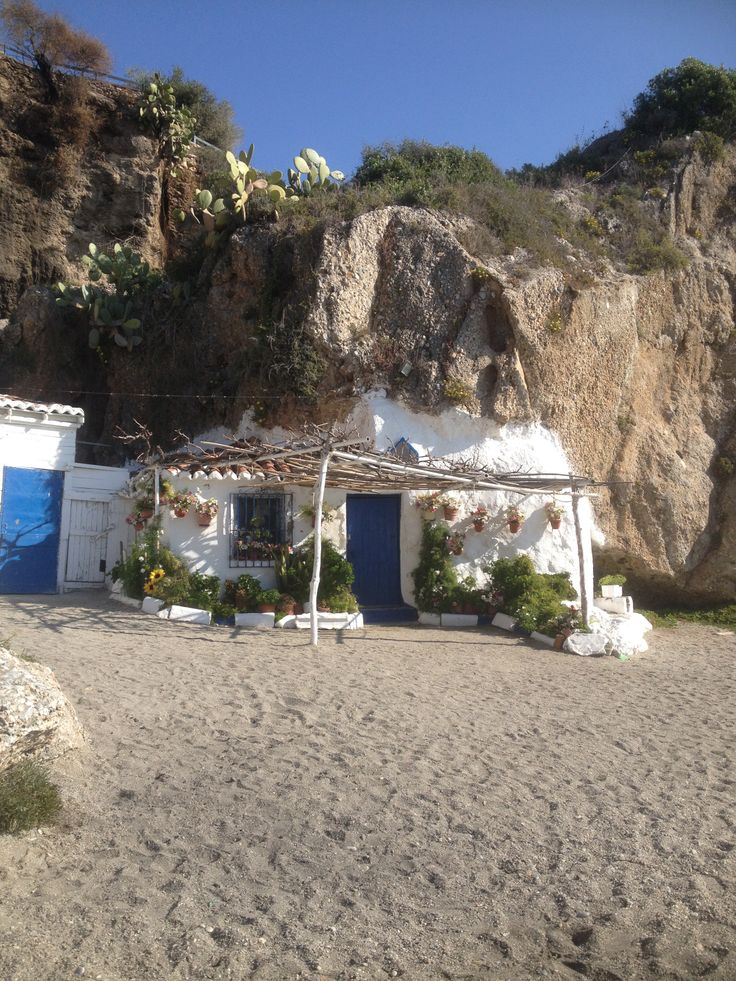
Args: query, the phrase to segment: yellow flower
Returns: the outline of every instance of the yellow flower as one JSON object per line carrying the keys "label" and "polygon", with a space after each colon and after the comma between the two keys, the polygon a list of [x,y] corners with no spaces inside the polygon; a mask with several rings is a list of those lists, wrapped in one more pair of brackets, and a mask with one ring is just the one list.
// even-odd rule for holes
{"label": "yellow flower", "polygon": [[165,572],[161,567],[154,569],[151,573],[150,577],[152,581],[156,582],[165,577]]}
{"label": "yellow flower", "polygon": [[145,593],[149,594],[153,593],[154,589],[154,584],[150,582],[146,582],[148,583],[145,583],[143,588]]}

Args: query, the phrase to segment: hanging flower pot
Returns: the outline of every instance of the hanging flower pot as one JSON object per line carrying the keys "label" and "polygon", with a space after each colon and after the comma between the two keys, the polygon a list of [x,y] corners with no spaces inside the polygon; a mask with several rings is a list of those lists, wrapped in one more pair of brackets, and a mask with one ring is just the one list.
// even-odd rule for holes
{"label": "hanging flower pot", "polygon": [[182,518],[186,517],[188,513],[188,509],[174,509],[174,515],[178,518]]}
{"label": "hanging flower pot", "polygon": [[470,517],[475,531],[479,533],[483,531],[488,521],[488,513],[486,508],[484,505],[480,505],[471,513]]}
{"label": "hanging flower pot", "polygon": [[194,504],[194,509],[197,516],[197,521],[200,526],[204,527],[209,525],[212,518],[217,515],[219,508],[218,502],[214,497],[206,500],[196,500]]}
{"label": "hanging flower pot", "polygon": [[506,512],[506,519],[509,529],[512,533],[516,533],[520,530],[525,518],[524,513],[515,505],[508,508]]}
{"label": "hanging flower pot", "polygon": [[186,517],[190,509],[196,504],[196,498],[194,494],[190,492],[182,492],[171,495],[168,501],[168,505],[171,509],[173,514],[178,518]]}
{"label": "hanging flower pot", "polygon": [[462,532],[454,532],[447,536],[447,548],[449,553],[458,556],[463,553],[465,536]]}
{"label": "hanging flower pot", "polygon": [[142,521],[136,521],[133,526],[136,532],[139,532],[143,530],[146,524]]}
{"label": "hanging flower pot", "polygon": [[565,510],[553,501],[545,504],[545,510],[550,526],[554,529],[559,529],[561,525],[561,521]]}
{"label": "hanging flower pot", "polygon": [[142,508],[139,513],[141,517],[144,521],[149,520],[153,517],[154,513],[154,508]]}
{"label": "hanging flower pot", "polygon": [[449,522],[453,522],[457,519],[459,512],[459,503],[457,499],[451,495],[445,495],[437,498],[437,504],[442,507],[445,520]]}

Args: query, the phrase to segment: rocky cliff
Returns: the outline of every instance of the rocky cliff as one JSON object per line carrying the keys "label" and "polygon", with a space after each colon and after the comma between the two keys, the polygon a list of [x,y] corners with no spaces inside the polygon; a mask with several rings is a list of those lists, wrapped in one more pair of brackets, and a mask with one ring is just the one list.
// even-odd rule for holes
{"label": "rocky cliff", "polygon": [[[656,596],[697,600],[736,597],[736,482],[728,467],[736,458],[736,333],[734,327],[736,272],[733,221],[736,210],[736,155],[706,165],[695,152],[685,158],[661,208],[688,263],[682,271],[634,277],[598,260],[584,275],[537,265],[529,254],[479,255],[470,219],[407,207],[385,207],[346,221],[295,232],[289,222],[245,225],[206,263],[192,301],[181,311],[165,310],[134,354],[112,350],[102,359],[85,348],[85,333],[70,315],[61,315],[46,291],[22,288],[64,274],[73,277],[86,242],[133,233],[153,257],[166,251],[160,175],[153,145],[115,108],[68,197],[55,199],[49,218],[24,216],[38,145],[28,136],[0,134],[3,175],[15,174],[2,209],[14,226],[0,243],[3,297],[13,314],[4,341],[4,387],[69,399],[75,388],[90,417],[87,439],[108,445],[114,425],[129,426],[133,416],[148,421],[164,441],[178,428],[197,433],[218,423],[235,427],[247,407],[265,422],[298,423],[303,417],[344,418],[365,390],[381,386],[413,407],[435,412],[452,404],[497,424],[538,420],[558,434],[576,471],[610,482],[595,504],[605,541],[599,548],[600,567],[622,569]],[[147,399],[124,393],[168,393],[173,399]],[[570,266],[586,264],[571,246]],[[94,457],[103,461],[109,451],[103,444]]]}

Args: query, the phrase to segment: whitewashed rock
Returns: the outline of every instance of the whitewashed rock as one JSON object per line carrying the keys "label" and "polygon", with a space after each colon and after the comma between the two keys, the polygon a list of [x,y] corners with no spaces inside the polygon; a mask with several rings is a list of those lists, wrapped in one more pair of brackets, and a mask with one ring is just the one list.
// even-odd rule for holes
{"label": "whitewashed rock", "polygon": [[441,627],[473,627],[478,625],[478,616],[471,614],[443,613],[441,616]]}
{"label": "whitewashed rock", "polygon": [[84,741],[83,731],[74,709],[62,692],[51,669],[35,662],[22,661],[5,648],[0,646],[0,771],[27,758],[50,759],[82,746]]}
{"label": "whitewashed rock", "polygon": [[275,628],[288,629],[296,628],[296,615],[286,615],[275,622]]}
{"label": "whitewashed rock", "polygon": [[164,601],[151,596],[147,596],[143,599],[141,607],[142,611],[146,613],[157,614],[161,610],[164,605]]}
{"label": "whitewashed rock", "polygon": [[634,613],[626,615],[610,614],[596,607],[590,612],[589,623],[591,628],[605,635],[609,643],[608,653],[615,655],[631,655],[648,651],[648,645],[644,639],[644,634],[652,629],[651,623],[640,614]]}
{"label": "whitewashed rock", "polygon": [[510,631],[515,627],[517,621],[512,617],[502,613],[497,613],[492,620],[492,625]]}
{"label": "whitewashed rock", "polygon": [[123,592],[110,592],[110,598],[120,603],[139,610],[141,607],[141,600],[126,596]]}
{"label": "whitewashed rock", "polygon": [[548,636],[539,632],[535,631],[530,634],[531,639],[547,646],[552,647],[554,646],[554,638]]}
{"label": "whitewashed rock", "polygon": [[608,654],[608,640],[605,635],[595,632],[585,633],[587,632],[576,631],[565,640],[563,647],[564,651],[582,656],[600,656]]}
{"label": "whitewashed rock", "polygon": [[209,625],[211,621],[211,612],[195,608],[190,608],[176,605],[172,605],[169,611],[168,619],[173,621],[186,622],[205,625]]}
{"label": "whitewashed rock", "polygon": [[421,624],[433,626],[441,626],[441,615],[437,613],[423,612],[420,611],[418,615],[418,622]]}
{"label": "whitewashed rock", "polygon": [[235,623],[236,627],[244,627],[266,629],[273,628],[275,623],[275,613],[270,613],[251,612],[253,613],[235,613]]}

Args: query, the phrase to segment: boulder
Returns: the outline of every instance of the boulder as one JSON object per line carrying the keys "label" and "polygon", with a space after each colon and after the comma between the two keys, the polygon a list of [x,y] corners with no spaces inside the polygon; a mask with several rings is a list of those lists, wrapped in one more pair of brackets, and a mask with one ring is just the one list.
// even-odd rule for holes
{"label": "boulder", "polygon": [[635,613],[622,615],[610,614],[596,607],[591,613],[588,620],[592,633],[575,632],[565,642],[563,649],[567,652],[586,656],[605,655],[629,656],[649,650],[643,634],[652,629],[651,623],[642,615]]}
{"label": "boulder", "polygon": [[52,759],[83,745],[84,734],[74,709],[61,690],[52,671],[41,664],[21,660],[4,647],[0,647],[0,772],[17,763],[30,758]]}

